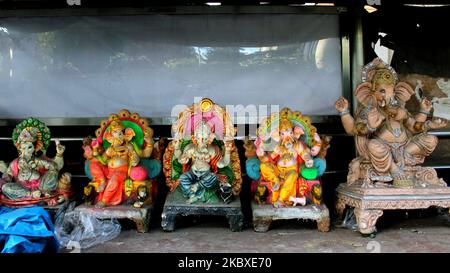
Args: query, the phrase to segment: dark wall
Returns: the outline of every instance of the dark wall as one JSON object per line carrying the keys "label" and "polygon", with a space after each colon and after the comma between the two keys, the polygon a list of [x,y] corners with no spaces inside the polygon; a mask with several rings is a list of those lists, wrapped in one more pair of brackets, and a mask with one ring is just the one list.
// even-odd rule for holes
{"label": "dark wall", "polygon": [[[365,61],[367,63],[377,56],[372,47],[380,37],[381,45],[394,50],[391,66],[395,69],[399,76],[404,78],[408,76],[420,75],[422,80],[429,79],[430,83],[425,83],[424,96],[431,99],[437,86],[432,88],[431,83],[439,78],[450,78],[450,38],[450,28],[447,27],[450,16],[450,6],[424,7],[404,6],[400,0],[397,4],[391,3],[377,6],[378,10],[372,13],[362,12]],[[450,178],[450,156],[448,152],[450,148],[450,126],[441,130],[445,134],[438,137],[440,141],[435,151],[424,163],[429,166],[438,167],[438,174],[448,182]],[[413,97],[407,105],[408,109],[414,113],[418,110],[418,101]],[[415,4],[444,4],[444,1],[416,1]],[[386,33],[384,37],[379,36],[379,32]]]}

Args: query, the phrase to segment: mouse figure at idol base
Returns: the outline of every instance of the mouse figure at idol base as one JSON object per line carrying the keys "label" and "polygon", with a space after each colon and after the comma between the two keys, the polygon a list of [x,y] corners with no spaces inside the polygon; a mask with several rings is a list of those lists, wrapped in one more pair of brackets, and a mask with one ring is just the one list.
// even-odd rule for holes
{"label": "mouse figure at idol base", "polygon": [[53,159],[46,156],[46,152],[51,140],[51,136],[49,128],[42,122],[34,118],[29,118],[24,120],[15,127],[12,138],[18,152],[19,156],[8,165],[4,162],[0,162],[0,172],[4,174],[0,180],[1,188],[0,203],[7,206],[15,207],[37,205],[50,206],[54,206],[71,198],[73,195],[71,188],[71,176],[69,173],[59,174],[64,165],[64,160],[63,155],[66,148],[56,139],[56,155]]}
{"label": "mouse figure at idol base", "polygon": [[322,201],[322,186],[320,178],[326,170],[326,162],[325,158],[331,137],[327,136],[321,139],[309,117],[303,115],[299,112],[284,108],[278,113],[273,113],[270,117],[263,119],[257,131],[257,137],[253,144],[248,139],[245,144],[247,160],[246,165],[247,173],[252,180],[252,192],[254,196],[253,211],[255,231],[266,231],[272,219],[287,219],[296,218],[313,219],[318,221],[318,229],[322,231],[329,231],[329,215],[328,210]]}
{"label": "mouse figure at idol base", "polygon": [[347,182],[340,185],[337,190],[337,210],[341,215],[347,205],[353,207],[360,232],[364,234],[375,234],[376,230],[375,225],[378,218],[383,214],[383,210],[398,209],[416,209],[437,206],[450,207],[450,192],[445,181],[438,177],[434,168],[421,166],[425,160],[436,148],[438,141],[437,137],[428,133],[429,130],[443,128],[448,124],[446,120],[431,117],[432,104],[426,97],[421,100],[419,113],[411,113],[406,108],[406,103],[415,92],[407,83],[398,81],[397,74],[392,67],[377,58],[363,68],[362,83],[355,89],[355,96],[359,104],[354,116],[351,115],[348,101],[342,97],[337,100],[335,106],[340,115],[345,131],[350,135],[354,136],[358,155],[350,164]]}
{"label": "mouse figure at idol base", "polygon": [[173,230],[173,219],[176,214],[210,214],[227,216],[231,222],[236,222],[238,225],[230,223],[232,229],[240,230],[242,226],[242,214],[239,200],[235,198],[240,193],[242,181],[239,157],[234,141],[236,131],[229,115],[226,110],[209,99],[205,98],[187,108],[179,114],[177,119],[172,126],[173,139],[169,144],[164,155],[163,169],[170,192],[167,198],[164,208],[162,225],[165,230]]}

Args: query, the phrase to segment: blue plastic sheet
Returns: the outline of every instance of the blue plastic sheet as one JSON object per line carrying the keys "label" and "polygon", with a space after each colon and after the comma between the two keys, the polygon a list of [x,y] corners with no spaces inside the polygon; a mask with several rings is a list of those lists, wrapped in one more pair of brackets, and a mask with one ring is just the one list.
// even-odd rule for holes
{"label": "blue plastic sheet", "polygon": [[59,244],[54,234],[54,226],[48,213],[41,207],[35,206],[26,208],[12,209],[5,207],[0,207],[0,245],[2,248],[2,253],[40,253],[57,252],[59,248]]}

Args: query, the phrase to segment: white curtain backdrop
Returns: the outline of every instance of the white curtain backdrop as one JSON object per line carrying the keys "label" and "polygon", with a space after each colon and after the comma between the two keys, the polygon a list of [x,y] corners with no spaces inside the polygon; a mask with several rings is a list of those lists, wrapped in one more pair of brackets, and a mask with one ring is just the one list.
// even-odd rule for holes
{"label": "white curtain backdrop", "polygon": [[342,94],[341,73],[341,55],[338,15],[257,14],[253,15],[221,15],[169,15],[70,17],[14,18],[0,18],[0,118],[24,118],[30,116],[46,118],[61,117],[104,117],[123,108],[138,112],[147,117],[171,117],[172,109],[177,104],[190,105],[196,97],[208,97],[223,105],[277,105],[298,110],[311,115],[335,115],[333,103]]}

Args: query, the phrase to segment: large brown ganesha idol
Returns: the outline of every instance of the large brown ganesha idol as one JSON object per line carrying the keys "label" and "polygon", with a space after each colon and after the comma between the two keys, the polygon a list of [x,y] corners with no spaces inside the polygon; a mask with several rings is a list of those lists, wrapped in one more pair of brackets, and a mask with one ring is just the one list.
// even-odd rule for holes
{"label": "large brown ganesha idol", "polygon": [[[439,118],[427,119],[432,108],[432,103],[426,98],[422,99],[419,112],[415,114],[410,113],[405,107],[406,103],[415,92],[406,82],[398,82],[397,74],[389,65],[377,58],[363,68],[363,82],[355,89],[355,96],[360,104],[354,117],[350,114],[348,101],[342,97],[338,99],[335,105],[340,114],[345,131],[349,134],[355,136],[356,146],[359,156],[350,163],[349,172],[347,183],[350,185],[360,181],[362,187],[371,187],[376,186],[405,188],[424,187],[431,185],[447,186],[445,182],[438,178],[435,169],[420,166],[424,161],[434,150],[438,142],[437,137],[426,132],[431,129],[437,129],[447,126],[447,121]],[[386,183],[392,181],[392,185]]]}

